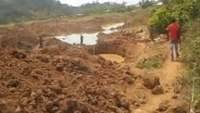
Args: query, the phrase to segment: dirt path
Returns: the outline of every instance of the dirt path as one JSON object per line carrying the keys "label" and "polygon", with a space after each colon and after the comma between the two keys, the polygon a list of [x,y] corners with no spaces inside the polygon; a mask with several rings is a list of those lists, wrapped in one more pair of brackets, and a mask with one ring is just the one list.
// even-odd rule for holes
{"label": "dirt path", "polygon": [[174,94],[173,89],[174,91],[174,85],[173,85],[175,82],[177,77],[181,76],[181,74],[182,64],[178,62],[171,62],[170,60],[170,56],[166,61],[162,69],[161,69],[157,72],[160,78],[161,85],[163,86],[165,91],[168,91],[161,95],[149,95],[149,99],[148,103],[141,107],[141,109],[148,112],[152,112],[156,110],[159,107],[160,103],[167,101],[170,101],[172,104],[174,100],[172,98]]}
{"label": "dirt path", "polygon": [[[132,113],[150,113],[155,112],[158,108],[160,104],[160,103],[168,101],[169,103],[170,101],[170,105],[174,105],[176,101],[173,99],[174,93],[174,85],[176,81],[177,77],[179,77],[181,76],[182,68],[183,67],[181,62],[173,62],[170,60],[170,56],[168,56],[165,60],[163,65],[162,68],[153,70],[149,70],[150,72],[154,72],[152,73],[160,78],[161,85],[166,93],[159,95],[155,95],[150,92],[152,91],[145,90],[143,91],[147,98],[148,98],[146,103],[142,105]],[[153,50],[146,50],[146,48],[144,48],[140,50],[140,54],[143,50],[143,53],[145,53],[144,57],[148,56],[149,55],[153,53],[151,52],[155,52],[155,49],[151,48]],[[162,45],[157,45],[160,46],[164,46],[161,48],[165,48],[162,52],[167,55],[169,52],[169,50],[166,50],[166,48],[168,44],[166,43]],[[129,92],[128,96],[134,95],[135,91],[135,88],[131,88],[128,90],[133,90]],[[148,70],[146,70],[139,70],[140,72],[138,73],[145,73],[143,72]],[[141,57],[140,55],[139,57]]]}

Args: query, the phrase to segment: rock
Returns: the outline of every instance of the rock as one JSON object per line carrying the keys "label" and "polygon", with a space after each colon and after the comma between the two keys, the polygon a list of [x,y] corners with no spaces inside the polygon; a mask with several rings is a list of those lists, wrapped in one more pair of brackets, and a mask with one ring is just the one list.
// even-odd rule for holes
{"label": "rock", "polygon": [[20,100],[20,104],[24,106],[28,104],[29,100],[29,98],[27,97],[22,98]]}
{"label": "rock", "polygon": [[181,88],[176,88],[178,87],[174,88],[174,93],[179,94],[181,92]]}
{"label": "rock", "polygon": [[11,87],[7,90],[12,93],[13,93],[17,91],[17,88],[13,87]]}
{"label": "rock", "polygon": [[[7,91],[0,88],[0,98],[5,97],[8,95]],[[1,86],[0,85],[0,87],[1,87]]]}
{"label": "rock", "polygon": [[148,113],[145,111],[140,109],[136,109],[133,113]]}
{"label": "rock", "polygon": [[22,111],[21,107],[19,106],[18,106],[15,111],[15,113],[21,113]]}
{"label": "rock", "polygon": [[64,70],[65,66],[64,64],[57,64],[56,66],[56,70],[62,72]]}
{"label": "rock", "polygon": [[58,85],[52,85],[48,87],[57,94],[61,94],[62,92],[62,88]]}
{"label": "rock", "polygon": [[118,107],[122,107],[128,110],[129,110],[129,106],[130,108],[129,102],[122,97],[118,97],[116,103]]}
{"label": "rock", "polygon": [[147,99],[146,101],[146,99],[142,99],[140,100],[139,100],[141,104],[146,104]]}
{"label": "rock", "polygon": [[12,55],[16,58],[19,59],[23,59],[27,57],[26,54],[25,54],[22,52],[16,51],[14,51],[10,54]]}
{"label": "rock", "polygon": [[137,102],[136,102],[134,104],[136,107],[140,107],[140,104]]}
{"label": "rock", "polygon": [[130,85],[134,83],[134,78],[129,75],[130,76],[125,76],[123,79],[124,81]]}
{"label": "rock", "polygon": [[172,97],[172,99],[177,99],[178,97],[178,95],[174,94]]}
{"label": "rock", "polygon": [[73,69],[77,71],[78,69],[78,71],[89,72],[94,72],[94,71],[91,66],[88,65],[90,64],[88,64],[84,61],[80,59],[74,59],[70,62],[72,62],[73,68]]}
{"label": "rock", "polygon": [[84,104],[79,102],[75,100],[65,100],[64,105],[64,107],[62,109],[62,113],[74,113],[78,111],[82,113],[90,113],[89,108],[85,107],[87,106],[85,105]]}
{"label": "rock", "polygon": [[137,37],[141,38],[142,39],[150,39],[150,33],[149,29],[145,26],[141,26],[135,30],[136,36]]}
{"label": "rock", "polygon": [[175,104],[171,109],[171,112],[174,113],[188,113],[189,109],[189,105],[188,102],[181,101],[177,103],[176,102],[176,106]]}
{"label": "rock", "polygon": [[137,29],[136,32],[137,33],[142,33],[143,31],[143,27],[142,29],[141,27]]}
{"label": "rock", "polygon": [[155,88],[156,86],[160,85],[160,81],[159,77],[158,77],[151,75],[147,75],[143,77],[143,84],[146,88],[151,89]]}
{"label": "rock", "polygon": [[5,105],[7,104],[6,101],[0,100],[0,113],[8,113],[8,107]]}
{"label": "rock", "polygon": [[136,103],[140,105],[143,104],[147,103],[148,100],[147,99],[146,95],[142,92],[136,92],[136,97],[137,97],[135,101],[136,101]]}
{"label": "rock", "polygon": [[40,61],[45,63],[49,63],[50,62],[49,58],[50,60],[50,57],[46,55],[45,56],[43,55],[39,55],[35,57],[40,60]]}
{"label": "rock", "polygon": [[32,70],[31,74],[35,75],[33,74],[37,75],[41,75],[39,76],[43,75],[43,74],[42,70],[38,69],[33,69],[35,70]]}
{"label": "rock", "polygon": [[161,102],[157,110],[157,111],[162,112],[166,111],[169,107],[170,105],[169,106],[169,101],[163,101],[165,102]]}
{"label": "rock", "polygon": [[58,95],[58,99],[60,100],[64,100],[65,99],[65,95]]}
{"label": "rock", "polygon": [[152,89],[152,94],[157,95],[165,93],[164,92],[163,87],[160,85],[157,86]]}
{"label": "rock", "polygon": [[33,91],[32,91],[30,95],[33,99],[34,98],[37,97],[37,93]]}
{"label": "rock", "polygon": [[59,110],[59,106],[58,103],[53,102],[49,102],[46,106],[46,109],[48,113],[55,113]]}
{"label": "rock", "polygon": [[8,87],[16,87],[20,84],[19,80],[15,79],[11,79],[13,80],[9,80],[7,86]]}

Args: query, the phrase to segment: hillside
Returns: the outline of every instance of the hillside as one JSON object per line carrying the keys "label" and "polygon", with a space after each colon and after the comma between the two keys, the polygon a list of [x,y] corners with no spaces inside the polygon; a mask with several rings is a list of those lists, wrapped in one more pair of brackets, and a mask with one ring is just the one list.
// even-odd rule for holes
{"label": "hillside", "polygon": [[62,4],[58,1],[54,0],[17,0],[19,1],[13,0],[0,0],[0,24],[18,23],[21,22],[33,20],[43,20],[51,18],[67,16],[82,16],[92,14],[112,13],[115,12],[123,12],[134,9],[135,7],[136,6],[132,6],[126,7],[125,4],[109,3],[111,2],[101,3],[97,2],[85,4],[79,7],[70,6],[66,4]]}
{"label": "hillside", "polygon": [[[81,7],[89,14],[82,16],[65,16],[65,12],[65,8],[74,8],[74,7],[63,5],[53,0],[36,1],[30,0],[14,2],[11,0],[1,0],[0,8],[5,9],[0,12],[3,21],[11,16],[6,14],[18,14],[19,20],[26,14],[35,18],[41,15],[48,18],[41,21],[31,21],[23,22],[11,25],[2,25],[0,28],[0,113],[187,113],[191,111],[199,113],[199,82],[193,82],[195,76],[199,81],[199,41],[199,13],[194,13],[194,10],[198,12],[199,1],[181,0],[165,1],[163,5],[148,4],[133,10],[123,8],[124,4],[113,4],[115,7],[124,9],[105,13],[106,8],[103,7],[113,5],[108,3],[101,4],[97,3],[88,4],[74,9],[79,12]],[[171,61],[170,48],[170,43],[165,30],[166,27],[174,18],[179,20],[182,30],[181,54],[180,58],[175,61]],[[93,40],[97,37],[96,44],[87,44],[84,42]],[[49,19],[47,15],[59,14],[56,16],[58,17]],[[59,10],[55,10],[52,8],[60,6]],[[20,2],[26,4],[20,7]],[[60,13],[55,12],[63,10],[64,12]],[[84,39],[81,45],[81,36]],[[8,6],[13,8],[5,10]],[[77,43],[70,43],[71,40]],[[186,9],[190,6],[190,10]],[[10,22],[14,22],[11,18]]]}

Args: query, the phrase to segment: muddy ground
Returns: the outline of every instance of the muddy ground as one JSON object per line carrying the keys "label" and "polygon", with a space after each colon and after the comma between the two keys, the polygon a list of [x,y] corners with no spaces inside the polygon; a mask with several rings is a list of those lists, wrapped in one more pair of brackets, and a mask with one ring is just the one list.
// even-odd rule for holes
{"label": "muddy ground", "polygon": [[[117,22],[123,20],[121,17],[113,16],[109,16],[106,18],[90,18],[73,20],[68,20],[56,22],[48,22],[36,23],[8,28],[1,28],[0,33],[1,38],[0,61],[0,113],[187,113],[188,109],[188,103],[184,101],[182,93],[183,89],[180,81],[181,77],[182,63],[171,63],[168,56],[167,41],[152,42],[149,37],[149,33],[145,26],[139,27],[126,25],[125,27],[121,28],[120,32],[105,36],[100,36],[102,37],[97,46],[96,55],[91,54],[90,48],[86,47],[72,46],[54,39],[48,39],[45,43],[44,48],[37,48],[38,44],[38,36],[51,37],[51,35],[67,33],[80,32],[80,30],[92,32],[94,30],[99,30],[101,25],[105,23],[109,23],[110,19]],[[137,64],[141,59],[160,54],[162,56],[163,66],[158,69],[149,70],[137,68]],[[124,57],[125,61],[122,63],[111,62],[99,56],[100,53],[111,53],[118,54]]]}

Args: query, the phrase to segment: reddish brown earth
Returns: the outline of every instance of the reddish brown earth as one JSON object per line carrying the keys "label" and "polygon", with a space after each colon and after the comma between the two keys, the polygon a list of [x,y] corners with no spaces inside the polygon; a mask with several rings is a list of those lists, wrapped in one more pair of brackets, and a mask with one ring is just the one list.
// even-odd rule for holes
{"label": "reddish brown earth", "polygon": [[[184,88],[182,86],[181,82],[182,76],[183,64],[178,62],[174,63],[169,60],[168,53],[168,43],[165,41],[160,41],[153,43],[149,38],[144,28],[136,30],[131,26],[122,28],[120,32],[105,36],[102,37],[97,46],[97,53],[109,53],[118,54],[124,57],[126,61],[119,63],[108,61],[97,55],[90,54],[89,48],[73,46],[66,44],[54,39],[49,39],[45,41],[45,47],[41,49],[36,48],[38,44],[37,33],[43,31],[45,35],[50,32],[56,29],[56,27],[50,28],[51,24],[47,23],[37,24],[36,23],[31,25],[24,25],[27,27],[2,28],[0,31],[2,37],[0,53],[0,113],[187,113],[189,103],[184,101],[182,92]],[[154,69],[150,70],[137,68],[137,64],[141,59],[158,54],[162,56],[164,63],[162,67],[158,69]],[[58,32],[62,33],[67,30],[59,27]],[[88,23],[96,23],[96,18],[95,21],[88,20]],[[64,26],[68,26],[68,23],[63,22]],[[38,28],[39,24],[44,27]],[[77,27],[77,23],[72,23],[76,25],[73,25]],[[102,24],[100,21],[98,25]],[[102,21],[101,19],[97,20]]]}

